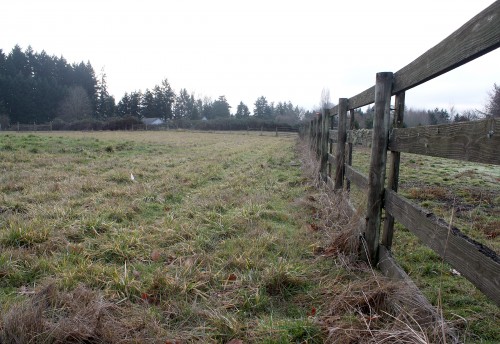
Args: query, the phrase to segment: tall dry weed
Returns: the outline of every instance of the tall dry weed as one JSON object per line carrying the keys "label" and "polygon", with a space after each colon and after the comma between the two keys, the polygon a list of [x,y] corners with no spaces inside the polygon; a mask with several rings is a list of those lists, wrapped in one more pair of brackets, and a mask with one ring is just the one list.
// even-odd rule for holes
{"label": "tall dry weed", "polygon": [[304,174],[308,176],[311,183],[311,194],[303,201],[305,205],[314,211],[316,226],[324,232],[327,244],[318,250],[321,255],[334,259],[336,264],[350,274],[345,281],[339,280],[333,281],[324,297],[326,310],[323,316],[318,319],[328,334],[326,341],[330,343],[455,343],[459,342],[457,335],[434,309],[429,309],[429,303],[422,303],[422,298],[415,294],[415,286],[402,281],[390,280],[359,259],[361,241],[360,224],[363,220],[362,211],[355,211],[349,203],[345,191],[335,191],[319,178],[319,163],[306,142],[298,143],[298,150],[301,157]]}

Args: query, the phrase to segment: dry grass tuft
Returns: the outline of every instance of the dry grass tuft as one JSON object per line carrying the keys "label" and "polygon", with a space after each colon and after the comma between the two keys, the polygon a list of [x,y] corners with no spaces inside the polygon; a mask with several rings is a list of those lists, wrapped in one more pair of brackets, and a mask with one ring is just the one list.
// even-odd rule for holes
{"label": "dry grass tuft", "polygon": [[23,303],[12,308],[3,316],[3,334],[2,339],[4,343],[55,343],[72,342],[76,343],[87,342],[92,343],[109,341],[119,334],[123,329],[115,318],[119,315],[119,308],[105,301],[95,292],[80,286],[70,293],[58,292],[54,284],[49,284]]}
{"label": "dry grass tuft", "polygon": [[165,343],[164,334],[154,321],[148,321],[148,317],[141,308],[120,307],[104,299],[100,293],[89,289],[81,285],[70,292],[60,292],[53,282],[35,293],[23,302],[12,307],[7,313],[2,316],[3,326],[0,332],[1,343],[135,343],[140,342]]}
{"label": "dry grass tuft", "polygon": [[307,144],[302,143],[299,148],[303,163],[304,173],[312,177],[315,193],[303,201],[304,205],[313,211],[314,227],[322,229],[326,238],[327,245],[316,249],[321,256],[334,258],[338,267],[349,271],[349,278],[338,278],[328,289],[328,293],[322,297],[328,302],[323,305],[324,310],[318,320],[328,334],[325,342],[334,343],[452,343],[457,341],[455,332],[445,325],[434,310],[429,310],[414,293],[415,289],[401,281],[395,281],[384,277],[359,260],[361,213],[355,213],[345,200],[349,198],[342,193],[335,192],[327,185],[318,179],[319,164],[309,149]]}

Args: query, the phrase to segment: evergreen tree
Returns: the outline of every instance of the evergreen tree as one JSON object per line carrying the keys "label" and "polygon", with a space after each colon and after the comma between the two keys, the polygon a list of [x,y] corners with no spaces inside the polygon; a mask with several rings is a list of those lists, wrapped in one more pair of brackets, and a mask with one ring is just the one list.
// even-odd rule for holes
{"label": "evergreen tree", "polygon": [[101,73],[101,77],[99,81],[98,88],[97,111],[97,118],[103,120],[115,116],[115,102],[114,97],[110,96],[107,90],[106,75],[102,69]]}
{"label": "evergreen tree", "polygon": [[237,118],[245,118],[250,116],[250,112],[248,106],[246,106],[241,100],[239,104],[238,103],[237,110],[235,116]]}
{"label": "evergreen tree", "polygon": [[156,117],[157,117],[157,112],[155,106],[155,101],[153,93],[148,89],[147,88],[143,96],[141,104],[141,117],[149,118]]}
{"label": "evergreen tree", "polygon": [[176,100],[174,106],[173,117],[174,119],[178,119],[189,118],[190,114],[190,110],[193,106],[191,104],[191,98],[189,94],[185,88],[180,90],[179,94],[176,98]]}
{"label": "evergreen tree", "polygon": [[155,94],[156,107],[158,112],[158,116],[164,120],[173,119],[173,106],[175,102],[175,98],[176,96],[167,79],[164,79],[160,86],[155,87],[154,96]]}
{"label": "evergreen tree", "polygon": [[447,110],[435,108],[433,111],[429,110],[428,111],[429,120],[431,125],[446,123],[450,121],[450,117]]}
{"label": "evergreen tree", "polygon": [[73,64],[73,86],[80,86],[86,91],[93,113],[97,112],[98,86],[98,84],[93,67],[92,66],[89,61],[86,64],[82,62],[78,64]]}
{"label": "evergreen tree", "polygon": [[0,49],[0,77],[2,77],[6,76],[6,56],[3,51],[4,50]]}
{"label": "evergreen tree", "polygon": [[130,102],[129,106],[130,112],[129,114],[138,118],[142,117],[141,113],[142,113],[141,109],[142,99],[142,94],[139,90],[139,92],[131,92],[130,97]]}
{"label": "evergreen tree", "polygon": [[216,118],[218,117],[227,118],[231,116],[230,112],[230,108],[231,108],[226,99],[225,96],[219,96],[218,100],[214,101],[212,105],[213,116]]}
{"label": "evergreen tree", "polygon": [[23,52],[19,45],[16,45],[8,56],[6,60],[6,70],[7,76],[12,77],[24,78],[31,77],[31,72],[26,54]]}
{"label": "evergreen tree", "polygon": [[[11,122],[30,123],[42,123],[52,120],[60,108],[64,108],[63,103],[68,104],[68,99],[75,95],[74,88],[81,86],[87,93],[86,97],[82,95],[81,90],[77,92],[84,98],[89,98],[93,109],[95,108],[96,90],[96,81],[94,72],[90,64],[77,64],[69,65],[63,57],[50,56],[44,51],[37,53],[29,46],[24,53],[17,44],[7,56],[0,50],[0,99]],[[108,108],[112,102],[112,96],[108,101]]]}
{"label": "evergreen tree", "polygon": [[214,118],[213,109],[212,105],[213,105],[211,98],[207,97],[205,97],[202,102],[202,108],[201,117],[204,118],[208,119],[212,119]]}
{"label": "evergreen tree", "polygon": [[123,117],[131,114],[131,99],[127,92],[125,93],[121,100],[118,102],[117,107],[117,115],[121,117]]}
{"label": "evergreen tree", "polygon": [[188,107],[188,115],[190,120],[196,120],[200,119],[200,113],[198,110],[198,109],[194,96],[194,94],[191,94],[189,98]]}
{"label": "evergreen tree", "polygon": [[195,104],[195,110],[197,117],[196,119],[202,119],[203,117],[203,101],[201,99],[197,99],[194,104]]}
{"label": "evergreen tree", "polygon": [[254,108],[253,113],[254,111],[254,116],[258,118],[271,118],[272,116],[272,112],[271,108],[268,103],[266,97],[262,96],[258,98],[254,104]]}

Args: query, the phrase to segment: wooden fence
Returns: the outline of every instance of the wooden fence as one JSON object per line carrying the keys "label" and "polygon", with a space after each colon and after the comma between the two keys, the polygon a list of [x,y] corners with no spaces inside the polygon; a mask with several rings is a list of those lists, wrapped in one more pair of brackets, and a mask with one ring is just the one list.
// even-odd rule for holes
{"label": "wooden fence", "polygon": [[[311,146],[320,161],[320,177],[336,190],[349,189],[351,183],[367,191],[367,199],[364,222],[360,226],[360,233],[366,246],[365,259],[378,266],[385,274],[400,277],[404,274],[390,254],[393,237],[394,220],[402,224],[498,305],[500,305],[500,258],[493,250],[471,239],[445,221],[398,194],[400,154],[404,152],[482,163],[500,165],[500,118],[488,118],[480,121],[411,128],[402,128],[405,102],[405,91],[458,67],[495,49],[500,46],[500,1],[496,1],[440,43],[394,74],[390,72],[377,73],[375,85],[352,98],[340,98],[337,106],[325,110],[310,122],[305,134],[309,137]],[[374,103],[374,120],[371,142],[371,158],[368,177],[352,167],[353,144],[355,135],[354,126],[354,109]],[[395,96],[395,108],[391,109],[391,96]],[[386,167],[388,167],[387,186],[385,186]],[[391,156],[389,167],[387,161],[387,151]],[[391,110],[395,111],[391,128]],[[385,209],[385,220],[382,221],[382,209]]]}

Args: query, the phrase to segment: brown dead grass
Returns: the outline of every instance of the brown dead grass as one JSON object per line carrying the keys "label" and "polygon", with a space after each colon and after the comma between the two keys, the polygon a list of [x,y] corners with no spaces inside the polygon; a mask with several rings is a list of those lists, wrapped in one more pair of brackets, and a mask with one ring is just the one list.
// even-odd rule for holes
{"label": "brown dead grass", "polygon": [[83,286],[79,286],[70,292],[59,292],[53,282],[37,291],[28,299],[22,303],[14,306],[2,317],[3,323],[1,342],[6,343],[117,343],[152,342],[156,341],[151,335],[159,332],[154,323],[149,322],[139,309],[134,310],[122,308],[105,300],[97,291],[91,290]]}
{"label": "brown dead grass", "polygon": [[[324,245],[315,248],[315,254],[334,260],[337,266],[347,271],[349,277],[327,282],[331,284],[323,298],[325,302],[323,306],[324,310],[318,319],[327,334],[327,343],[453,343],[458,341],[455,331],[443,322],[436,311],[428,308],[428,304],[422,304],[413,287],[401,281],[390,280],[358,259],[361,248],[360,222],[363,214],[355,212],[345,199],[344,191],[335,193],[330,187],[318,179],[319,165],[306,144],[300,146],[304,171],[311,179],[316,191],[303,201],[305,206],[312,210],[315,231],[323,231],[325,238]],[[446,190],[432,189],[432,194],[436,197],[446,197]]]}

